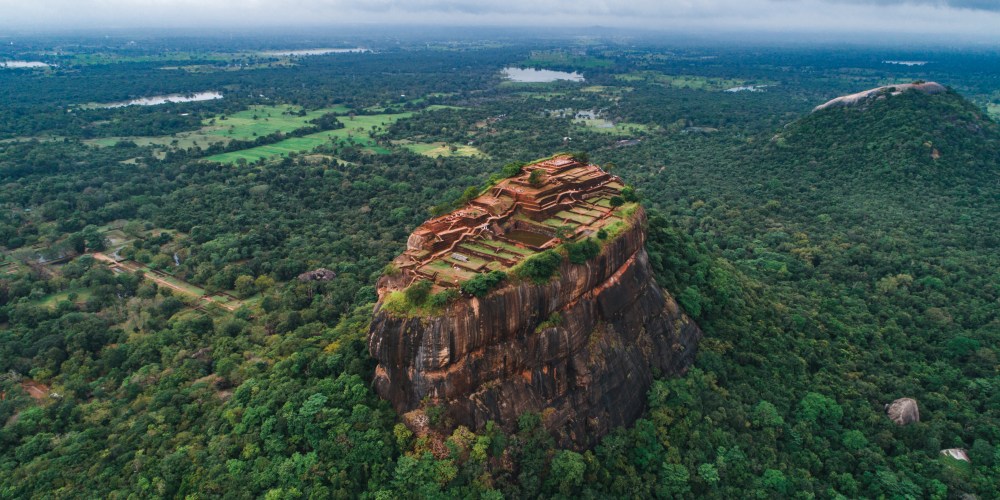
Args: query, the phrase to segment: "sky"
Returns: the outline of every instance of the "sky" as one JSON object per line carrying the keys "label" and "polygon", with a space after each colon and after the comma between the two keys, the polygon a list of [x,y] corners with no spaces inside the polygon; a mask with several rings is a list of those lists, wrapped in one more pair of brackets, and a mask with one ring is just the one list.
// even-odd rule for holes
{"label": "sky", "polygon": [[7,30],[159,28],[240,27],[308,27],[367,24],[390,25],[513,26],[599,26],[681,32],[849,33],[896,34],[972,37],[1000,40],[1000,0],[531,0],[120,0],[0,0],[0,28]]}

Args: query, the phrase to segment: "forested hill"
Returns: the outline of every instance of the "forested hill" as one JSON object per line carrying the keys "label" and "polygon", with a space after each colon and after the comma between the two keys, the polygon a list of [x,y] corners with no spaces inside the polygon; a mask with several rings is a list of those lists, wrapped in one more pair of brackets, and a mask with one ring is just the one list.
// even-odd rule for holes
{"label": "forested hill", "polygon": [[[790,124],[773,138],[767,146],[759,149],[753,163],[767,168],[771,186],[792,202],[785,207],[792,219],[811,220],[817,218],[842,228],[861,223],[919,233],[924,242],[961,247],[995,248],[1000,242],[1000,236],[994,230],[1000,207],[1000,127],[971,103],[955,92],[932,95],[912,90],[872,101],[866,106],[830,108],[817,111]],[[794,193],[777,186],[794,186]]]}
{"label": "forested hill", "polygon": [[[810,491],[833,497],[926,497],[972,491],[996,493],[993,442],[997,437],[997,342],[1000,337],[1000,253],[1000,193],[997,125],[955,92],[933,95],[906,92],[861,106],[827,109],[803,116],[758,141],[747,141],[712,161],[686,158],[671,146],[645,146],[615,160],[635,163],[659,156],[673,159],[667,168],[641,167],[630,173],[651,204],[665,211],[665,220],[653,219],[651,225],[674,224],[723,256],[721,268],[699,263],[688,269],[683,258],[667,250],[685,247],[655,230],[651,232],[651,258],[669,289],[681,291],[679,299],[707,334],[696,365],[725,391],[668,396],[660,406],[651,395],[653,420],[664,407],[673,418],[663,432],[684,463],[692,467],[711,458],[704,450],[717,448],[717,463],[737,445],[764,474],[781,478],[779,491]],[[889,422],[883,406],[902,396],[920,401],[921,423],[901,428]],[[942,448],[977,449],[973,467],[964,469],[939,458]],[[762,440],[760,416],[773,405],[781,416],[775,441]],[[739,483],[738,474],[730,467],[723,482]],[[705,436],[711,444],[684,441],[691,435]],[[701,139],[690,139],[683,146],[697,148]],[[684,381],[693,385],[701,371]],[[727,272],[726,261],[740,272]]]}
{"label": "forested hill", "polygon": [[869,100],[867,105],[828,108],[819,110],[791,124],[773,138],[767,152],[772,162],[801,166],[793,173],[802,174],[813,171],[843,187],[856,187],[851,181],[875,182],[878,187],[890,188],[901,183],[924,187],[939,186],[948,187],[962,181],[985,181],[996,176],[1000,158],[1000,128],[976,106],[953,91],[940,94],[927,94],[914,90]]}

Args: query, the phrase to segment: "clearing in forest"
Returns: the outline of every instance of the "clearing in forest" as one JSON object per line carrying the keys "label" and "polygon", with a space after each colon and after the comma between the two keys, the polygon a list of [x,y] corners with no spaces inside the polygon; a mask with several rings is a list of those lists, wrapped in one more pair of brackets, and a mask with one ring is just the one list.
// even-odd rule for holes
{"label": "clearing in forest", "polygon": [[347,108],[341,105],[305,112],[300,106],[286,105],[276,106],[252,106],[246,110],[229,115],[222,115],[202,121],[206,127],[201,133],[240,140],[250,140],[277,132],[288,133],[311,125],[310,121],[330,113],[343,114],[348,112]]}
{"label": "clearing in forest", "polygon": [[596,118],[592,119],[578,119],[573,121],[589,130],[604,133],[622,136],[629,136],[650,131],[650,127],[639,123],[623,122],[616,123],[602,118]]}
{"label": "clearing in forest", "polygon": [[747,81],[739,79],[708,77],[696,75],[668,75],[653,71],[642,71],[616,75],[615,79],[626,82],[646,80],[672,88],[713,91],[721,91],[732,88],[746,85]]}
{"label": "clearing in forest", "polygon": [[482,156],[486,156],[477,148],[470,145],[454,145],[444,142],[422,143],[409,143],[401,142],[398,144],[416,153],[431,157],[446,157],[457,156],[461,157]]}
{"label": "clearing in forest", "polygon": [[197,130],[161,136],[118,136],[84,140],[86,144],[102,147],[109,147],[124,141],[132,142],[141,147],[156,146],[173,149],[187,149],[195,147],[205,147],[218,143],[227,144],[233,140],[251,140],[277,132],[287,133],[306,127],[312,126],[309,121],[330,113],[340,114],[347,113],[348,109],[341,105],[311,111],[303,112],[301,106],[287,105],[275,106],[252,106],[248,109],[229,115],[220,115],[202,121],[203,127]]}
{"label": "clearing in forest", "polygon": [[205,160],[223,163],[235,163],[241,158],[251,163],[258,160],[296,153],[312,151],[320,146],[333,143],[354,144],[380,154],[388,153],[388,149],[377,145],[371,135],[383,130],[397,120],[413,116],[412,112],[370,115],[337,118],[346,126],[340,129],[330,130],[284,140],[279,142],[238,151],[223,153],[205,158]]}

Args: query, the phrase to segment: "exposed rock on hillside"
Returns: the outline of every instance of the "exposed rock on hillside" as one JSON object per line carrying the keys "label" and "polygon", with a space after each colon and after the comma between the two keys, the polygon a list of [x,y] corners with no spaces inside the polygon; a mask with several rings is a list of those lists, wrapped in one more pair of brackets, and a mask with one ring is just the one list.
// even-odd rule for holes
{"label": "exposed rock on hillside", "polygon": [[835,107],[846,107],[862,105],[872,100],[879,99],[883,99],[887,96],[891,96],[898,95],[908,90],[912,90],[922,92],[928,94],[937,94],[947,92],[947,88],[935,82],[915,82],[910,84],[901,84],[884,86],[861,92],[844,96],[838,97],[814,108],[814,111]]}
{"label": "exposed rock on hillside", "polygon": [[315,281],[330,281],[336,277],[336,273],[330,270],[323,268],[319,268],[315,270],[302,273],[298,275],[297,279],[302,282]]}
{"label": "exposed rock on hillside", "polygon": [[909,398],[900,398],[887,406],[887,413],[890,419],[898,425],[905,425],[920,421],[919,408],[916,400]]}
{"label": "exposed rock on hillside", "polygon": [[952,458],[956,460],[967,462],[971,462],[971,461],[965,449],[957,448],[952,448],[950,449],[944,449],[939,452],[943,455]]}
{"label": "exposed rock on hillside", "polygon": [[[401,414],[423,407],[441,405],[454,423],[479,429],[492,420],[510,429],[525,411],[541,412],[547,427],[555,432],[564,446],[589,447],[613,427],[630,423],[641,414],[653,376],[683,373],[692,361],[701,331],[679,308],[673,298],[655,283],[644,246],[645,212],[636,204],[621,205],[622,182],[593,165],[579,164],[566,156],[525,167],[520,175],[502,182],[457,212],[427,222],[410,237],[407,251],[394,262],[398,272],[379,281],[379,301],[371,327],[369,348],[378,361],[374,386]],[[530,257],[568,241],[584,241],[598,233],[606,235],[597,252],[578,265],[560,255],[554,277],[548,280],[508,279],[481,296],[461,295],[438,309],[401,313],[386,305],[415,282],[433,282],[431,293],[444,294],[461,282],[490,271],[515,269]]]}

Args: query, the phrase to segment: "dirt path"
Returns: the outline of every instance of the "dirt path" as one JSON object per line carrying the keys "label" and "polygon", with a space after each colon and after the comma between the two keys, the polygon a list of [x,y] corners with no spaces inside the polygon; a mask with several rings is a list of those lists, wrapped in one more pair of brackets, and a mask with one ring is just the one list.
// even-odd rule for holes
{"label": "dirt path", "polygon": [[[143,268],[137,264],[123,261],[117,261],[113,258],[101,252],[94,252],[95,259],[109,264],[112,268],[117,267],[129,272],[144,271],[145,278],[167,288],[174,290],[187,295],[192,295],[192,292],[165,279],[159,276],[154,272]],[[231,312],[238,308],[234,305],[213,301],[208,295],[194,295],[199,299],[209,304],[215,304]]]}
{"label": "dirt path", "polygon": [[22,387],[34,400],[41,400],[46,398],[50,392],[50,388],[45,385],[29,379],[25,379],[20,382]]}

